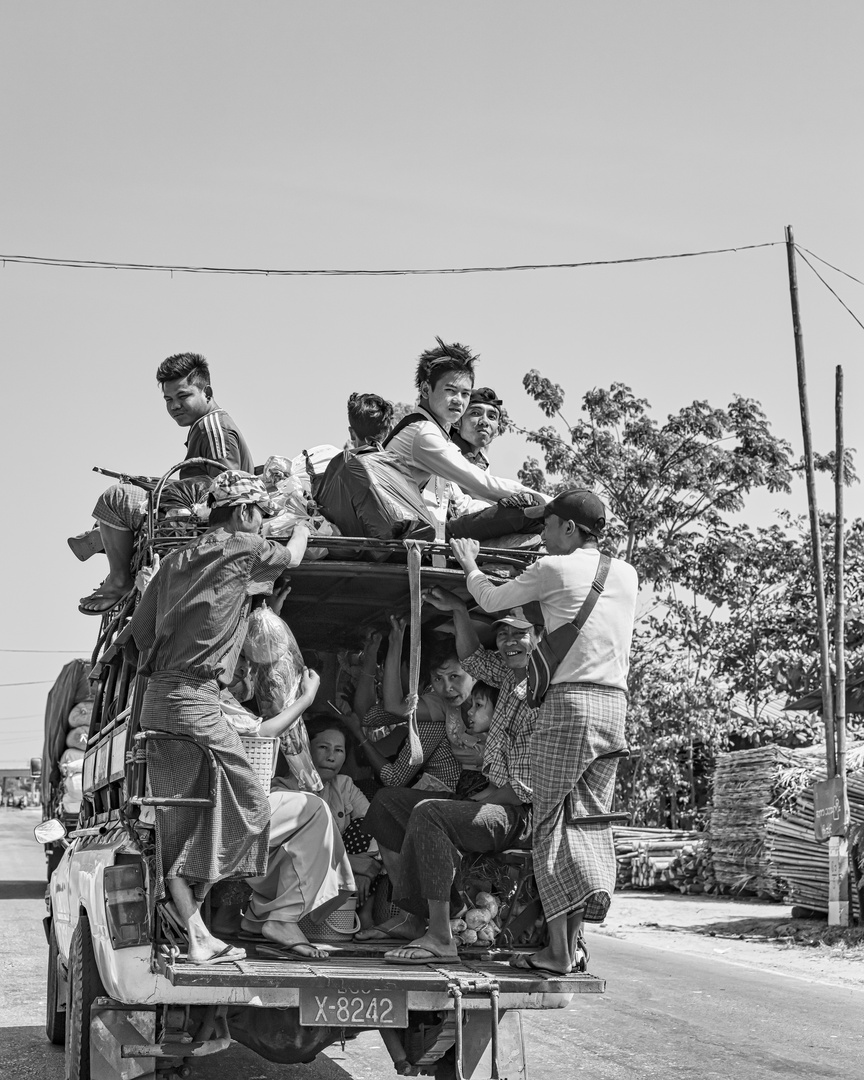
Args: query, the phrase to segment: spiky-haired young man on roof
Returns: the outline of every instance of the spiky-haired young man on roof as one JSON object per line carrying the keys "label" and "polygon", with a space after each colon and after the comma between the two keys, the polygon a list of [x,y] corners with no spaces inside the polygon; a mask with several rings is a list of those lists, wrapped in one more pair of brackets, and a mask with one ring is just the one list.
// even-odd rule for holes
{"label": "spiky-haired young man on roof", "polygon": [[418,408],[397,425],[384,445],[403,461],[421,490],[436,520],[445,523],[449,512],[459,516],[486,509],[491,504],[528,490],[518,481],[499,478],[469,462],[451,439],[451,427],[460,420],[469,402],[474,383],[474,366],[478,358],[468,347],[458,343],[449,344],[437,337],[437,346],[423,352],[418,359],[415,376],[419,399]]}

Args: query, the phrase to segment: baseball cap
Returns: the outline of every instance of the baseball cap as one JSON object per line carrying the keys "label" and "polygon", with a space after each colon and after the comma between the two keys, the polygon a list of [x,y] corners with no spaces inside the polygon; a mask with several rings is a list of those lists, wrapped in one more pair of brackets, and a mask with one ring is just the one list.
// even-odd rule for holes
{"label": "baseball cap", "polygon": [[592,491],[585,489],[570,489],[557,495],[545,506],[544,517],[554,514],[562,520],[571,520],[578,526],[593,535],[599,535],[606,523],[606,511],[603,502]]}
{"label": "baseball cap", "polygon": [[492,624],[493,628],[502,625],[508,625],[523,630],[532,628],[534,624],[525,617],[525,613],[522,608],[515,608],[508,612],[504,615],[494,620]]}
{"label": "baseball cap", "polygon": [[250,474],[236,470],[226,470],[214,478],[208,491],[208,502],[211,507],[224,506],[236,506],[246,504],[256,504],[264,516],[271,516],[275,509],[270,496],[261,480]]}
{"label": "baseball cap", "polygon": [[468,407],[475,404],[486,404],[496,407],[500,412],[503,404],[500,398],[498,398],[494,390],[488,387],[479,387],[472,390],[470,394]]}

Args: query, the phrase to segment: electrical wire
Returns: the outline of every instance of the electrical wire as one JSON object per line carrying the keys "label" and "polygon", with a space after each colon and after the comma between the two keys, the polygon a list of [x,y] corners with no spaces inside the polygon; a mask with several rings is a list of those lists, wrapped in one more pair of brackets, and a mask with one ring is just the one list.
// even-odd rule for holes
{"label": "electrical wire", "polygon": [[[832,287],[828,283],[810,262],[804,254],[802,250],[795,245],[797,251],[802,260],[810,269],[841,305],[852,317],[859,326],[864,330],[864,324]],[[846,275],[847,277],[852,275]]]}
{"label": "electrical wire", "polygon": [[18,682],[0,683],[0,687],[6,687],[25,686],[49,684],[56,680],[51,679],[41,680],[26,682]]}
{"label": "electrical wire", "polygon": [[92,651],[89,649],[14,649],[0,648],[0,653],[15,653],[38,654],[55,654],[78,653],[88,654]]}
{"label": "electrical wire", "polygon": [[864,282],[850,273],[836,266],[807,249],[803,248],[796,244],[795,247],[801,253],[805,252],[818,261],[860,285],[864,285]]}
{"label": "electrical wire", "polygon": [[367,269],[289,269],[239,268],[122,262],[116,261],[71,259],[51,257],[19,255],[0,255],[0,262],[28,265],[83,269],[100,269],[199,274],[221,274],[284,277],[297,276],[395,276],[444,275],[563,269],[576,269],[586,267],[631,264],[729,253],[778,246],[784,242],[775,241],[722,248],[605,260],[588,260],[583,262],[437,268]]}

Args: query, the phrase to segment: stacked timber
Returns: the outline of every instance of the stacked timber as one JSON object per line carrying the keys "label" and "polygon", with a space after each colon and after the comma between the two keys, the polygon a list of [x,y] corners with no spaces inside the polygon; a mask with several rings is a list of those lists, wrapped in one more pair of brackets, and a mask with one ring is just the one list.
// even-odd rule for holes
{"label": "stacked timber", "polygon": [[703,838],[684,845],[661,875],[663,880],[683,894],[693,894],[714,893],[718,891],[709,849]]}
{"label": "stacked timber", "polygon": [[652,889],[670,888],[671,883],[665,875],[683,849],[697,843],[701,834],[684,830],[674,830],[657,828],[613,827],[613,833],[617,865],[617,888]]}
{"label": "stacked timber", "polygon": [[[785,808],[768,826],[767,858],[772,874],[781,884],[784,900],[788,903],[828,913],[828,842],[817,842],[814,833],[813,783],[825,779],[826,770],[819,756],[796,753],[796,762],[782,772],[781,781],[787,795]],[[847,774],[848,798],[853,827],[864,826],[864,746],[851,749],[847,758],[852,771]],[[851,888],[852,915],[859,916],[859,904],[856,890]]]}
{"label": "stacked timber", "polygon": [[769,746],[719,755],[713,777],[707,831],[707,839],[717,890],[725,892],[747,893],[778,900],[782,893],[782,885],[770,867],[767,853],[768,827],[779,815],[789,796],[780,775],[795,763],[795,752],[781,747]]}

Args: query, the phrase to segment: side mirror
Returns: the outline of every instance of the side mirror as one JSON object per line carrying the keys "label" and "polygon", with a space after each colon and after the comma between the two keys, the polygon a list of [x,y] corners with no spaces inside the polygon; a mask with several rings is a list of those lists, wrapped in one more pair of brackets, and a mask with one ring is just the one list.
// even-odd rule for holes
{"label": "side mirror", "polygon": [[65,839],[67,832],[66,828],[61,821],[54,819],[49,819],[37,825],[34,829],[34,838],[41,844],[46,844]]}

